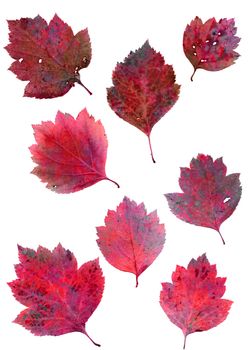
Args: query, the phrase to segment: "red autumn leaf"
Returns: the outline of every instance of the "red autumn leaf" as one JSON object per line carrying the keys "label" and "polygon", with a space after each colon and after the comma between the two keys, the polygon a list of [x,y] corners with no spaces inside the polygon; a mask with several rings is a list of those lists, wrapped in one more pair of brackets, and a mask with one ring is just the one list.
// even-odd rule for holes
{"label": "red autumn leaf", "polygon": [[18,279],[8,283],[16,300],[26,307],[17,317],[14,322],[21,325],[35,335],[39,336],[50,335],[56,336],[72,332],[80,332],[86,335],[95,345],[100,346],[93,341],[88,335],[85,328],[88,320],[99,304],[101,300],[104,288],[104,278],[99,263],[98,259],[87,262],[77,269],[77,262],[72,252],[65,249],[60,244],[52,251],[40,246],[35,252],[35,250],[18,246],[20,263],[14,266]]}
{"label": "red autumn leaf", "polygon": [[192,64],[194,68],[194,71],[191,77],[191,81],[197,69],[204,69],[210,71],[216,71],[221,70],[235,63],[234,61],[239,57],[238,53],[233,50],[237,48],[240,38],[235,35],[237,30],[236,28],[234,19],[220,19],[218,23],[215,18],[211,18],[204,23],[202,21],[198,16],[186,27],[183,38],[183,48],[186,56]]}
{"label": "red autumn leaf", "polygon": [[104,129],[100,121],[95,121],[93,117],[89,115],[86,109],[83,109],[75,120],[71,115],[58,112],[54,123],[50,121],[43,122],[39,125],[33,125],[34,134],[37,144],[33,145],[29,148],[34,162],[39,165],[31,172],[40,178],[42,182],[47,182],[47,187],[58,193],[69,193],[78,191],[90,186],[102,180],[108,180],[114,183],[119,187],[117,183],[107,177],[105,171],[106,156],[108,144]]}
{"label": "red autumn leaf", "polygon": [[162,55],[158,53],[150,46],[147,40],[144,45],[136,51],[130,53],[123,63],[118,63],[113,73],[112,77],[114,86],[107,89],[107,97],[110,106],[117,115],[121,118],[139,129],[148,136],[150,149],[153,162],[155,162],[153,155],[150,138],[151,131],[154,125],[168,112],[178,99],[180,86],[175,83],[175,74],[172,66],[166,64]]}
{"label": "red autumn leaf", "polygon": [[29,81],[25,89],[24,96],[40,98],[51,98],[61,96],[67,93],[76,82],[82,85],[91,95],[91,92],[81,83],[80,78],[79,71],[89,65],[91,58],[91,46],[87,28],[74,35],[72,29],[56,15],[49,24],[39,15],[33,19],[31,18],[22,18],[19,20],[12,20],[8,21],[9,28],[10,32],[9,37],[10,43],[6,48],[11,57],[15,60],[9,68],[20,80]]}
{"label": "red autumn leaf", "polygon": [[164,224],[159,224],[159,219],[156,211],[147,214],[144,204],[142,203],[138,205],[133,201],[126,197],[123,200],[119,205],[116,211],[109,210],[105,219],[105,226],[97,227],[98,238],[97,243],[106,260],[113,266],[119,270],[135,274],[136,278],[136,288],[138,285],[138,278],[153,262],[160,253],[164,245],[165,239],[165,229]]}
{"label": "red autumn leaf", "polygon": [[196,260],[192,259],[186,269],[177,265],[176,270],[172,275],[172,283],[162,283],[162,290],[160,294],[160,305],[172,323],[179,327],[183,331],[184,337],[184,345],[183,349],[185,349],[186,339],[187,335],[196,332],[206,331],[216,326],[222,322],[227,318],[230,308],[233,302],[225,299],[221,299],[224,294],[226,289],[225,284],[226,278],[217,277],[216,265],[210,265],[205,253]]}
{"label": "red autumn leaf", "polygon": [[226,175],[227,169],[220,157],[214,161],[211,156],[199,154],[197,159],[193,158],[190,164],[190,168],[181,168],[181,173],[179,183],[183,193],[175,193],[165,194],[171,211],[180,219],[189,223],[200,226],[211,228],[219,232],[223,242],[225,244],[220,232],[220,226],[234,211],[241,197],[241,187],[238,173]]}

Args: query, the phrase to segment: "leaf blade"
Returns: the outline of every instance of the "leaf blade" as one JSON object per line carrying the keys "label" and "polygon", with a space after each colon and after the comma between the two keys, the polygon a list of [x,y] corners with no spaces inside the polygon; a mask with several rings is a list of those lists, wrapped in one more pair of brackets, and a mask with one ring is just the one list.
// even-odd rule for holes
{"label": "leaf blade", "polygon": [[71,115],[58,112],[54,123],[50,122],[43,122],[39,125],[33,125],[35,139],[37,143],[33,145],[29,148],[34,162],[38,164],[31,173],[38,176],[42,182],[47,182],[47,188],[59,193],[70,193],[78,191],[90,186],[102,180],[109,180],[119,186],[116,182],[107,178],[105,168],[108,143],[104,128],[100,121],[95,121],[93,117],[89,115],[85,108],[78,115],[75,120]]}
{"label": "leaf blade", "polygon": [[98,259],[85,263],[78,269],[76,260],[73,253],[59,245],[52,251],[40,246],[37,251],[18,246],[20,263],[15,266],[15,268],[18,279],[8,283],[16,300],[26,306],[26,309],[22,311],[16,318],[14,322],[24,327],[32,333],[38,336],[51,335],[56,336],[76,331],[84,333],[91,339],[87,334],[85,327],[88,320],[98,306],[102,298],[104,287],[104,278],[99,263]]}
{"label": "leaf blade", "polygon": [[221,19],[217,22],[215,18],[211,18],[204,23],[202,21],[199,17],[197,17],[188,25],[187,25],[183,35],[183,49],[186,56],[193,66],[194,70],[190,80],[193,81],[193,77],[198,68],[210,71],[219,71],[233,65],[240,55],[233,50],[237,48],[240,41],[239,37],[235,36],[237,30],[234,19]]}
{"label": "leaf blade", "polygon": [[[163,56],[155,51],[150,45],[147,40],[142,47],[128,55],[122,63],[118,63],[112,75],[113,86],[107,89],[107,96],[108,102],[112,110],[122,119],[141,130],[147,136],[150,142],[150,136],[153,126],[170,110],[177,100],[179,95],[180,85],[175,83],[175,74],[172,66],[165,63]],[[151,143],[149,143],[152,159],[154,161]]]}
{"label": "leaf blade", "polygon": [[160,305],[172,323],[181,329],[184,335],[184,349],[186,344],[186,339],[189,334],[200,331],[205,331],[217,326],[224,321],[227,317],[233,302],[226,299],[221,299],[224,294],[226,289],[225,284],[226,278],[217,277],[216,265],[210,265],[205,253],[196,260],[192,258],[187,269],[177,265],[175,270],[172,275],[172,283],[162,283],[162,290],[160,294]]}
{"label": "leaf blade", "polygon": [[52,98],[62,96],[67,93],[76,82],[84,86],[91,95],[91,92],[79,81],[79,70],[88,66],[91,59],[91,44],[87,29],[83,30],[74,36],[72,29],[56,15],[52,19],[49,24],[39,15],[34,18],[22,18],[18,20],[8,22],[10,32],[9,37],[10,42],[5,48],[10,55],[15,60],[9,68],[20,80],[29,81],[25,88],[24,96],[28,97],[43,98]]}
{"label": "leaf blade", "polygon": [[184,193],[171,193],[165,194],[171,212],[180,219],[186,222],[199,226],[211,228],[219,232],[221,224],[232,215],[240,200],[242,191],[238,173],[232,174],[226,176],[227,169],[221,158],[217,158],[214,162],[211,156],[200,154],[195,158],[193,158],[190,164],[190,168],[181,168],[181,172],[179,184]]}
{"label": "leaf blade", "polygon": [[159,224],[159,220],[156,211],[147,214],[144,204],[137,205],[135,202],[126,197],[122,201],[114,212],[109,210],[105,219],[105,226],[97,227],[97,234],[98,236],[97,243],[106,260],[113,266],[121,271],[133,273],[136,277],[136,288],[138,285],[138,278],[153,262],[160,253],[163,247],[165,240],[165,229],[163,224]]}

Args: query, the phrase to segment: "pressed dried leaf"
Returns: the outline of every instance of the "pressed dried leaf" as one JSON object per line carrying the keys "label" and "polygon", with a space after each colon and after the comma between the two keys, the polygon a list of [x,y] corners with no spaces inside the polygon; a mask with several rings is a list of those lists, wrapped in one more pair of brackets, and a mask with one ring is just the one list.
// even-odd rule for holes
{"label": "pressed dried leaf", "polygon": [[143,46],[134,52],[130,53],[123,63],[118,63],[112,75],[113,86],[107,89],[107,97],[110,106],[117,115],[122,119],[141,130],[148,137],[151,154],[153,162],[155,162],[152,149],[150,137],[153,126],[170,110],[177,100],[179,95],[180,85],[175,83],[175,74],[172,66],[165,63],[163,56],[155,51],[150,45],[147,40]]}
{"label": "pressed dried leaf", "polygon": [[109,210],[105,219],[105,226],[97,227],[98,238],[97,243],[101,251],[108,262],[116,268],[122,271],[133,273],[136,277],[136,288],[138,285],[138,278],[153,262],[160,253],[164,245],[165,239],[165,230],[164,225],[159,223],[159,219],[156,210],[148,215],[143,203],[138,205],[133,201],[125,197],[115,211]]}
{"label": "pressed dried leaf", "polygon": [[43,122],[39,125],[33,125],[34,134],[37,144],[31,145],[30,150],[33,161],[39,165],[33,169],[32,173],[40,178],[42,182],[46,182],[48,188],[58,193],[69,193],[81,190],[105,179],[115,183],[119,187],[117,183],[110,179],[106,176],[105,167],[108,144],[104,129],[100,121],[95,121],[93,117],[89,115],[85,108],[79,114],[75,120],[71,115],[58,112],[54,123],[50,121]]}
{"label": "pressed dried leaf", "polygon": [[99,263],[98,259],[87,262],[77,269],[77,262],[72,252],[65,249],[59,244],[55,249],[51,251],[43,247],[39,246],[37,251],[29,248],[18,247],[20,264],[15,265],[16,274],[18,278],[8,284],[10,287],[16,300],[26,307],[17,317],[14,322],[21,325],[35,335],[39,336],[50,335],[56,336],[72,332],[80,332],[86,335],[95,345],[99,346],[88,335],[86,331],[86,323],[97,307],[101,300],[104,288],[104,278]]}
{"label": "pressed dried leaf", "polygon": [[25,81],[29,81],[24,92],[24,96],[39,98],[52,98],[64,95],[73,87],[76,82],[83,86],[91,95],[91,92],[81,83],[79,72],[82,68],[86,68],[89,64],[91,59],[91,47],[89,35],[87,29],[81,30],[75,36],[70,26],[65,23],[56,15],[52,19],[49,24],[39,15],[34,18],[22,18],[19,20],[9,20],[8,23],[10,32],[9,35],[10,44],[5,47],[10,55],[15,60],[11,65],[9,69],[16,75],[18,79]]}
{"label": "pressed dried leaf", "polygon": [[234,51],[237,48],[240,38],[235,35],[237,30],[234,19],[220,19],[218,22],[213,18],[208,19],[204,24],[198,16],[186,27],[183,38],[183,48],[186,56],[194,67],[194,71],[191,77],[191,81],[197,69],[202,69],[210,71],[218,71],[226,68],[235,63],[235,61],[240,55]]}
{"label": "pressed dried leaf", "polygon": [[186,338],[189,334],[208,330],[223,322],[227,317],[233,301],[222,299],[226,289],[225,284],[226,278],[217,277],[216,265],[210,265],[205,253],[196,260],[192,259],[187,268],[178,265],[172,275],[172,283],[167,282],[162,284],[162,290],[160,294],[160,305],[172,323],[173,323],[183,331],[184,337],[184,348],[185,350]]}
{"label": "pressed dried leaf", "polygon": [[172,213],[182,220],[195,225],[211,228],[219,232],[223,242],[225,243],[220,231],[220,226],[235,210],[241,197],[241,187],[238,173],[226,175],[227,169],[221,158],[217,158],[214,162],[211,156],[199,154],[197,158],[193,158],[190,164],[190,168],[181,168],[181,173],[179,181],[180,187],[184,193],[170,193],[165,195]]}

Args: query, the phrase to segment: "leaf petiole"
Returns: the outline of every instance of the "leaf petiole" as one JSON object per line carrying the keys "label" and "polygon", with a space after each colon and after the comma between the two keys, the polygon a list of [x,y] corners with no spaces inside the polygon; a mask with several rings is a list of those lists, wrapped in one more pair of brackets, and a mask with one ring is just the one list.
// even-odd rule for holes
{"label": "leaf petiole", "polygon": [[193,83],[193,78],[197,69],[197,68],[198,67],[194,68],[193,74],[191,76],[191,78],[190,78]]}
{"label": "leaf petiole", "polygon": [[95,346],[100,347],[101,347],[101,345],[97,343],[89,336],[85,330],[84,328],[83,335],[84,333],[87,337]]}
{"label": "leaf petiole", "polygon": [[136,275],[136,286],[135,286],[137,289],[138,285],[138,275]]}
{"label": "leaf petiole", "polygon": [[224,245],[225,245],[225,241],[219,229],[217,231],[219,234],[221,238]]}
{"label": "leaf petiole", "polygon": [[185,349],[186,345],[186,341],[187,335],[184,335],[184,340],[183,349]]}
{"label": "leaf petiole", "polygon": [[153,163],[157,163],[156,162],[154,158],[152,147],[151,142],[150,135],[151,134],[147,135],[149,143],[150,150],[151,156]]}
{"label": "leaf petiole", "polygon": [[91,95],[92,95],[92,92],[83,84],[79,78],[75,77],[74,81],[78,83],[80,85]]}
{"label": "leaf petiole", "polygon": [[119,188],[120,188],[120,185],[115,181],[111,179],[106,177],[105,180],[107,180],[113,183]]}

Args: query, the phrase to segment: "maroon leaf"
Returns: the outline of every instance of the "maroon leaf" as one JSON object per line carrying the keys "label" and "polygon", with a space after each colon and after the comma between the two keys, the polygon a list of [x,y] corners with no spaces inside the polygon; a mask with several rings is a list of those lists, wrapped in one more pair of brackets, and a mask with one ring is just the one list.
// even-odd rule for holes
{"label": "maroon leaf", "polygon": [[202,21],[199,17],[196,17],[185,29],[183,40],[183,46],[185,54],[194,67],[194,71],[191,77],[191,81],[197,69],[204,69],[210,71],[216,71],[221,70],[235,63],[235,60],[239,57],[238,53],[234,51],[238,45],[240,38],[235,36],[237,29],[236,30],[234,19],[220,19],[218,23],[215,18],[211,18],[204,23]]}
{"label": "maroon leaf", "polygon": [[113,87],[107,89],[108,93],[107,97],[110,106],[119,117],[136,127],[146,134],[148,138],[153,162],[155,162],[153,155],[150,138],[151,131],[154,125],[170,110],[177,100],[179,94],[180,86],[175,83],[175,74],[171,65],[165,64],[164,59],[160,53],[158,53],[150,46],[147,40],[144,45],[136,51],[130,53],[123,63],[118,63],[113,73]]}
{"label": "maroon leaf", "polygon": [[165,195],[171,210],[179,219],[195,225],[211,228],[219,232],[223,242],[225,244],[220,232],[220,226],[234,211],[241,197],[241,187],[238,173],[232,174],[226,176],[227,169],[223,162],[221,157],[213,161],[212,157],[199,154],[197,159],[193,158],[190,164],[190,168],[181,168],[181,173],[179,183],[183,193],[171,193]]}
{"label": "maroon leaf", "polygon": [[204,254],[196,260],[192,259],[186,269],[177,265],[176,270],[172,275],[172,283],[162,283],[162,290],[160,294],[160,305],[172,323],[173,323],[183,331],[184,337],[184,345],[183,349],[185,349],[186,339],[187,335],[196,332],[206,331],[216,326],[222,322],[227,318],[232,302],[231,300],[221,299],[225,292],[226,288],[225,286],[226,278],[217,277],[216,265],[211,265],[207,259],[205,254]]}
{"label": "maroon leaf", "polygon": [[87,336],[95,345],[100,346],[93,341],[88,335],[85,328],[88,320],[99,304],[101,300],[104,288],[104,280],[98,259],[87,262],[77,269],[77,262],[74,256],[70,251],[65,249],[59,244],[53,251],[47,249],[40,246],[36,251],[29,248],[18,247],[20,264],[15,265],[15,269],[18,279],[8,283],[16,299],[26,307],[17,317],[14,322],[23,326],[37,336],[51,335],[56,336],[72,332],[81,332]]}
{"label": "maroon leaf", "polygon": [[100,121],[95,122],[94,118],[88,114],[87,110],[83,109],[75,120],[71,115],[58,112],[56,117],[55,124],[49,121],[40,123],[42,125],[33,125],[34,134],[37,144],[31,145],[30,150],[33,161],[39,165],[31,172],[40,178],[42,182],[47,182],[47,187],[58,193],[69,193],[81,190],[98,182],[105,179],[114,183],[119,187],[117,183],[107,178],[105,168],[107,149],[108,144],[104,129]]}
{"label": "maroon leaf", "polygon": [[138,278],[153,262],[160,253],[164,245],[165,239],[165,229],[163,224],[159,224],[159,219],[156,210],[148,215],[143,203],[139,205],[125,197],[118,207],[116,211],[109,210],[105,219],[105,226],[97,227],[98,238],[97,243],[106,260],[117,269],[135,274],[136,278],[136,288],[138,285]]}
{"label": "maroon leaf", "polygon": [[12,20],[8,21],[9,28],[10,32],[9,37],[10,43],[6,48],[11,57],[15,60],[9,68],[20,80],[29,81],[25,89],[24,96],[40,98],[51,98],[61,96],[67,93],[76,82],[82,85],[91,95],[91,92],[81,83],[79,72],[82,68],[86,68],[89,64],[91,59],[91,46],[87,28],[74,35],[72,29],[56,15],[54,17],[49,24],[39,15],[33,19],[31,18],[22,18],[19,20]]}

